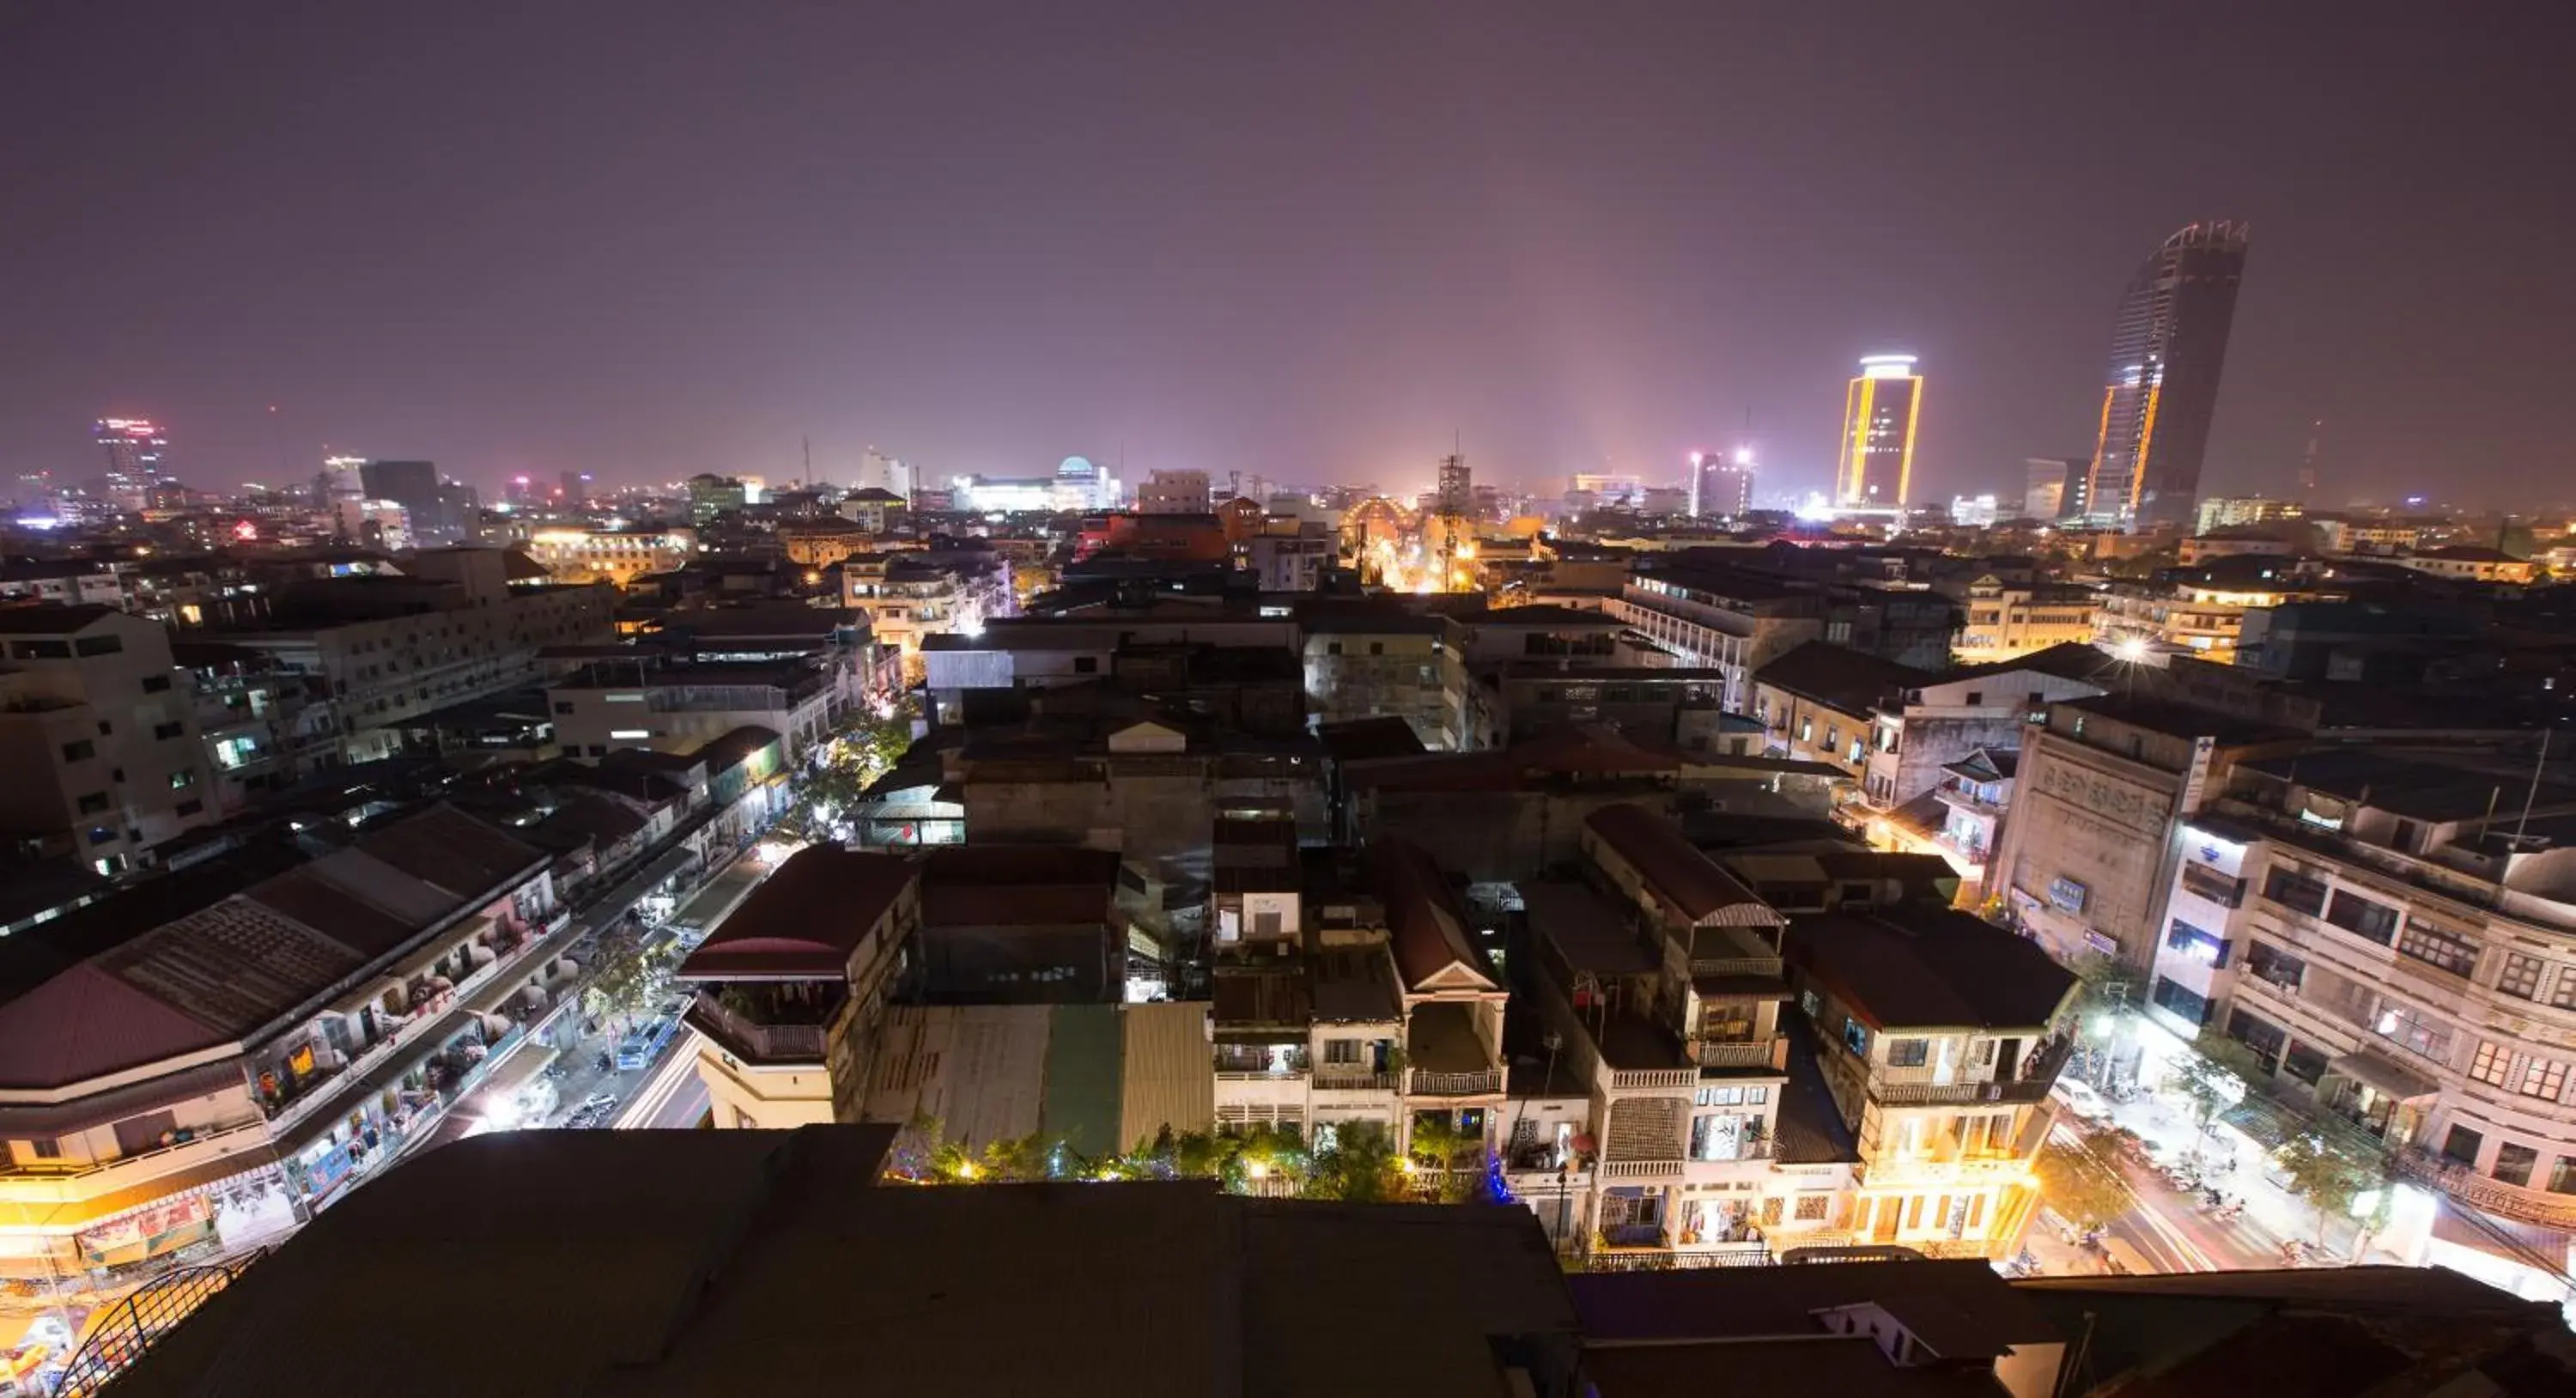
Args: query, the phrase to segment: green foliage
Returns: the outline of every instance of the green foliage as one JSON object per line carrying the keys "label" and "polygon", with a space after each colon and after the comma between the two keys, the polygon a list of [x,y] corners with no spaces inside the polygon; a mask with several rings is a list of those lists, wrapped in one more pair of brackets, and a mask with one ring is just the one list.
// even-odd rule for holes
{"label": "green foliage", "polygon": [[2196,1127],[2192,1150],[2196,1157],[2211,1125],[2221,1113],[2244,1099],[2250,1081],[2260,1074],[2259,1064],[2245,1047],[2220,1035],[2204,1032],[2194,1046],[2195,1052],[2176,1057],[2173,1089],[2184,1098]]}
{"label": "green foliage", "polygon": [[2129,1211],[2137,1202],[2131,1188],[2111,1163],[2087,1150],[2051,1140],[2033,1165],[2045,1204],[2079,1227],[2089,1229],[2105,1225]]}
{"label": "green foliage", "polygon": [[809,837],[822,834],[826,814],[833,820],[845,818],[872,785],[898,762],[911,745],[910,712],[908,705],[882,721],[864,710],[856,710],[827,744],[825,763],[803,775],[797,790],[797,804],[784,820],[790,828]]}
{"label": "green foliage", "polygon": [[640,932],[623,923],[599,933],[590,951],[590,976],[582,992],[582,1007],[586,1016],[622,1024],[666,993],[669,967],[661,958],[645,952]]}
{"label": "green foliage", "polygon": [[2382,1190],[2379,1209],[2361,1224],[2366,1229],[2382,1224],[2392,1195],[2384,1189],[2388,1175],[2383,1162],[2359,1157],[2312,1131],[2289,1140],[2273,1154],[2292,1188],[2317,1211],[2316,1244],[2324,1246],[2329,1218],[2349,1215],[2356,1201],[2367,1191]]}

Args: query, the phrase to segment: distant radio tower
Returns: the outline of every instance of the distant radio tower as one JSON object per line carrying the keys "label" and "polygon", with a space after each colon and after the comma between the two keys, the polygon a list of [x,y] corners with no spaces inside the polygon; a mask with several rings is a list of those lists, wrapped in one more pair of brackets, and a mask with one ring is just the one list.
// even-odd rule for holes
{"label": "distant radio tower", "polygon": [[2303,501],[2313,503],[2318,484],[2318,460],[2323,423],[2322,419],[2312,420],[2311,434],[2307,442],[2298,476],[2299,491]]}

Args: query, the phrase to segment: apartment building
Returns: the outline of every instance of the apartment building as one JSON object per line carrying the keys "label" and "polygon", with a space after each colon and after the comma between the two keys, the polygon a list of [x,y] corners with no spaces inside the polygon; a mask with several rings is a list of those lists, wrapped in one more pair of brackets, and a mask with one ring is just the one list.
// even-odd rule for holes
{"label": "apartment building", "polygon": [[677,571],[698,553],[697,531],[687,528],[602,529],[543,527],[531,532],[526,545],[527,554],[558,583],[577,586],[603,581],[624,590],[641,576]]}
{"label": "apartment building", "polygon": [[2519,558],[2490,547],[2470,545],[2453,545],[2414,552],[2395,559],[2399,566],[2435,577],[2483,584],[2526,585],[2534,578],[2534,565],[2529,559]]}
{"label": "apartment building", "polygon": [[0,609],[0,755],[12,776],[0,789],[0,830],[38,843],[50,854],[73,857],[104,875],[122,874],[150,862],[152,850],[192,826],[211,823],[219,814],[213,776],[199,730],[199,716],[164,626],[102,604]]}
{"label": "apartment building", "polygon": [[857,1120],[871,1067],[875,1029],[920,920],[919,868],[908,857],[815,845],[800,850],[762,881],[679,966],[674,976],[695,989],[686,1019],[699,1033],[697,1073],[709,1092],[714,1125],[720,1129],[781,1129],[816,1123]]}
{"label": "apartment building", "polygon": [[2163,930],[2167,884],[2183,827],[2222,787],[2239,760],[2295,750],[2310,739],[2299,729],[2162,700],[2121,695],[2058,703],[2024,737],[2009,810],[1988,875],[1987,894],[2003,898],[2005,916],[2065,962],[2093,956],[2111,957],[2142,976],[2151,964]]}
{"label": "apartment building", "polygon": [[586,665],[547,685],[545,694],[557,744],[566,755],[594,760],[631,747],[682,753],[746,725],[766,728],[785,737],[791,761],[801,761],[832,734],[840,716],[861,699],[855,675],[846,668],[814,660],[746,661],[691,661],[641,654],[634,660],[602,661]]}
{"label": "apartment building", "polygon": [[1006,558],[988,549],[947,549],[848,555],[842,562],[843,604],[866,613],[872,635],[909,657],[919,651],[924,637],[936,634],[978,635],[990,619],[1011,615],[1013,608],[1010,567]]}
{"label": "apartment building", "polygon": [[2007,661],[2062,645],[2089,645],[2094,639],[2099,596],[2087,587],[2011,583],[1989,573],[1971,582],[1965,593],[1966,621],[1955,649],[1955,660],[1965,666]]}
{"label": "apartment building", "polygon": [[1848,1224],[1851,1241],[1911,1247],[1930,1256],[2005,1256],[2015,1249],[2039,1199],[2030,1172],[2055,1117],[2048,1094],[2071,1049],[2076,979],[2031,942],[1965,913],[1910,908],[1799,918],[1786,949],[1798,1004],[1813,1032],[1824,1079],[1844,1123],[1856,1135],[1860,1165]]}
{"label": "apartment building", "polygon": [[[1514,1139],[1515,1191],[1537,1206],[1570,1192],[1594,1265],[1610,1267],[1762,1262],[1830,1233],[1842,1222],[1853,1162],[1817,1124],[1792,1118],[1788,999],[1778,938],[1786,919],[1686,840],[1670,821],[1636,805],[1613,805],[1584,819],[1582,880],[1530,880],[1518,885],[1539,967],[1538,1006],[1582,1100],[1580,1115],[1554,1123],[1554,1140]],[[1566,1173],[1553,1192],[1546,1177],[1551,1165]],[[1578,1132],[1590,1154],[1574,1151]]]}
{"label": "apartment building", "polygon": [[1308,708],[1318,725],[1386,716],[1404,719],[1424,746],[1442,752],[1469,748],[1459,696],[1464,692],[1464,663],[1450,640],[1447,619],[1389,608],[1319,607],[1300,615]]}
{"label": "apartment building", "polygon": [[0,1269],[35,1280],[149,1261],[202,1241],[243,1247],[313,1214],[424,1134],[525,1034],[530,997],[521,984],[545,962],[537,951],[560,920],[545,853],[450,808],[433,808],[315,855],[279,839],[160,877],[10,938],[10,973],[0,1014]]}
{"label": "apartment building", "polygon": [[[2386,1142],[2408,1174],[2468,1208],[2541,1229],[2576,1230],[2576,861],[2576,789],[2558,769],[2536,779],[2528,751],[2389,747],[2301,753],[2239,763],[2221,796],[2191,818],[2167,870],[2167,914],[2156,950],[2148,1013],[2180,1035],[2211,1027],[2253,1050],[2279,1092]],[[2556,1233],[2554,1266],[2563,1285],[2566,1232]]]}
{"label": "apartment building", "polygon": [[338,732],[338,751],[318,758],[320,764],[362,762],[392,755],[402,749],[401,725],[440,708],[512,689],[536,678],[538,651],[550,646],[603,642],[612,635],[615,591],[604,587],[512,586],[501,550],[452,548],[407,558],[408,575],[363,574],[293,585],[275,594],[269,615],[235,624],[181,627],[182,640],[216,641],[263,653],[285,671],[305,678]]}
{"label": "apartment building", "polygon": [[1881,708],[1888,698],[1934,680],[1935,673],[1818,640],[1798,645],[1755,671],[1747,688],[1748,710],[1766,729],[1766,750],[1774,755],[1828,764],[1866,782]]}
{"label": "apartment building", "polygon": [[2293,560],[2258,555],[2220,558],[2198,568],[2170,570],[2152,581],[2114,581],[2103,592],[2095,622],[2095,641],[2125,658],[2143,659],[2156,654],[2188,655],[2222,665],[2234,663],[2247,612],[2333,595],[2332,591],[2305,576]]}

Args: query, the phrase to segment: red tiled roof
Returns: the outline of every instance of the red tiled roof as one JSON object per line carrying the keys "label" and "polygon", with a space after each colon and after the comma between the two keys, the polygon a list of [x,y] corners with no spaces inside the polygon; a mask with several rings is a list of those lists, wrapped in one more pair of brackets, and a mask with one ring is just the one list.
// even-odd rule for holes
{"label": "red tiled roof", "polygon": [[1623,803],[1598,809],[1586,816],[1586,825],[1635,870],[1652,891],[1686,921],[1697,925],[1715,916],[1722,925],[1773,925],[1783,920],[1751,890],[1688,841],[1674,823],[1639,806]]}
{"label": "red tiled roof", "polygon": [[89,961],[69,968],[0,1008],[0,1086],[19,1088],[59,1087],[213,1047],[226,1041],[224,1033]]}
{"label": "red tiled roof", "polygon": [[809,846],[793,855],[745,898],[685,960],[676,974],[684,979],[838,978],[846,973],[849,959],[867,933],[916,878],[919,866],[905,856],[847,851],[831,846]]}
{"label": "red tiled roof", "polygon": [[1363,858],[1371,887],[1385,904],[1392,952],[1407,985],[1416,988],[1453,965],[1461,965],[1490,983],[1494,978],[1482,954],[1468,938],[1465,919],[1437,862],[1418,846],[1400,838],[1381,836],[1369,842]]}

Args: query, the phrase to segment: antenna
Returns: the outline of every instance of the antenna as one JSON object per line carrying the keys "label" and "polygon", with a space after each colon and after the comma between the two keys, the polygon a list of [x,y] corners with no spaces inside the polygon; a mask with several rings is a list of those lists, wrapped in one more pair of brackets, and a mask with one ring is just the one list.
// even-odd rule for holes
{"label": "antenna", "polygon": [[798,484],[811,486],[812,482],[811,449],[810,436],[801,437],[803,475]]}

